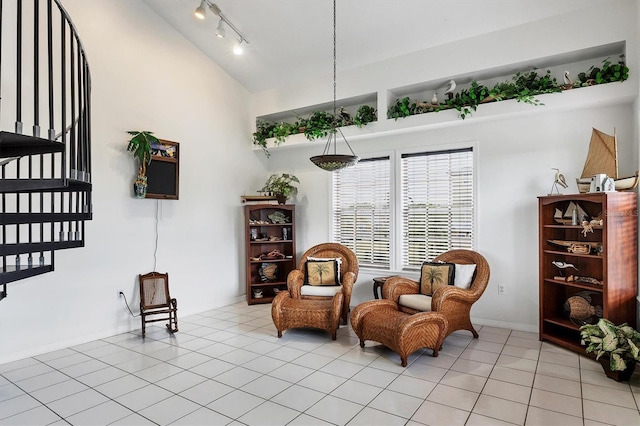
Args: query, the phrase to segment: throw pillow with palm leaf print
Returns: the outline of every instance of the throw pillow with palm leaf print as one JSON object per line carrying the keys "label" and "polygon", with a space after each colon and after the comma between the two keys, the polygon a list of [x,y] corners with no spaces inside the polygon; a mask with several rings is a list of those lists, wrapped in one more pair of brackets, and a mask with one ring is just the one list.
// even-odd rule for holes
{"label": "throw pillow with palm leaf print", "polygon": [[328,286],[339,285],[338,274],[338,266],[336,260],[307,260],[306,264],[305,279],[306,284],[319,286],[326,285]]}
{"label": "throw pillow with palm leaf print", "polygon": [[454,284],[455,276],[455,264],[442,262],[432,262],[426,261],[422,263],[420,279],[420,293],[431,296],[435,291],[438,288]]}

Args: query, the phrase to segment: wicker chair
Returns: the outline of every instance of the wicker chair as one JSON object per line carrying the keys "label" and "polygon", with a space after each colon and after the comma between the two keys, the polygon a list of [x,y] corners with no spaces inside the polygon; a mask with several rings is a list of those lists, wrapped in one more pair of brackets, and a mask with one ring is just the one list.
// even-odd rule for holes
{"label": "wicker chair", "polygon": [[[306,251],[300,259],[298,269],[291,271],[288,276],[287,281],[287,285],[292,298],[297,299],[320,300],[331,300],[336,292],[341,291],[343,295],[343,302],[340,316],[344,325],[348,324],[347,323],[353,286],[357,279],[359,268],[358,260],[355,254],[350,249],[343,245],[338,243],[323,243],[314,246]],[[306,261],[308,257],[325,258],[341,258],[340,277],[341,286],[314,286],[304,285],[305,275]],[[316,291],[326,291],[327,295],[318,295]]]}
{"label": "wicker chair", "polygon": [[490,276],[490,268],[486,259],[480,254],[474,251],[461,249],[447,251],[433,260],[460,264],[475,264],[476,267],[469,290],[453,286],[447,286],[436,290],[432,296],[421,295],[418,282],[405,277],[397,277],[389,278],[385,283],[382,290],[383,298],[391,300],[397,303],[400,311],[412,314],[429,310],[428,308],[421,311],[407,306],[403,306],[403,295],[419,295],[425,298],[429,298],[431,311],[442,313],[448,319],[448,326],[445,337],[457,330],[467,330],[472,332],[474,338],[479,337],[470,320],[470,311],[472,306],[480,297],[486,289]]}
{"label": "wicker chair", "polygon": [[140,305],[142,328],[142,336],[145,337],[146,329],[146,323],[162,321],[168,321],[166,328],[170,333],[174,333],[178,331],[177,309],[177,300],[170,297],[169,291],[168,274],[166,273],[151,272],[139,275]]}

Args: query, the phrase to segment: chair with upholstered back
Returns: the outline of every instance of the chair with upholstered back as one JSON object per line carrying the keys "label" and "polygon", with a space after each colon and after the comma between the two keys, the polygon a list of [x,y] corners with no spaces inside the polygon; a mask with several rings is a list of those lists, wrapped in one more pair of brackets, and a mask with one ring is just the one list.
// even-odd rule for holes
{"label": "chair with upholstered back", "polygon": [[[347,324],[347,320],[353,286],[357,279],[359,264],[356,255],[347,247],[338,243],[321,243],[310,248],[301,257],[297,269],[290,272],[287,279],[287,285],[293,299],[332,299],[337,292],[343,292],[343,302],[341,316],[343,324]],[[339,259],[339,282],[332,285],[308,285],[308,276],[316,270],[322,273],[323,259]],[[324,270],[332,270],[332,266]]]}
{"label": "chair with upholstered back", "polygon": [[[383,298],[395,301],[402,312],[411,313],[431,311],[442,313],[448,320],[447,336],[457,330],[469,330],[476,339],[478,335],[471,322],[470,313],[472,305],[478,300],[485,290],[488,284],[490,276],[490,268],[486,259],[479,253],[471,250],[455,249],[446,252],[436,257],[433,261],[451,263],[456,265],[456,271],[460,270],[461,284],[456,281],[455,285],[448,285],[436,289],[431,296],[420,293],[420,282],[404,277],[391,277],[385,283],[382,290]],[[467,280],[462,279],[466,272]],[[468,265],[476,265],[474,269]]]}
{"label": "chair with upholstered back", "polygon": [[146,323],[162,321],[168,321],[167,328],[169,332],[173,333],[178,331],[177,316],[177,300],[170,297],[169,290],[168,273],[151,272],[139,275],[140,305],[140,314],[142,322],[142,336],[145,337],[146,327]]}

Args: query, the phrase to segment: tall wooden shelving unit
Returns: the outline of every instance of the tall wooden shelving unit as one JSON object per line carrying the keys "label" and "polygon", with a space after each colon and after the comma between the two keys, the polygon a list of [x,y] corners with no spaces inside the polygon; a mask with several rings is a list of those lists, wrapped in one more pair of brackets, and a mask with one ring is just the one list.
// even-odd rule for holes
{"label": "tall wooden shelving unit", "polygon": [[[285,290],[287,277],[290,271],[296,268],[295,225],[295,205],[275,205],[257,204],[244,206],[245,218],[246,294],[247,304],[270,303],[278,290]],[[265,265],[270,263],[275,264],[278,268],[274,279],[266,282],[260,272]],[[274,223],[269,216],[276,212],[281,212],[288,220],[284,223]],[[278,259],[270,259],[263,256],[277,249],[286,258]],[[255,289],[262,289],[262,297],[255,297]]]}
{"label": "tall wooden shelving unit", "polygon": [[[539,197],[539,324],[540,340],[546,340],[584,355],[585,347],[580,344],[579,324],[570,320],[564,305],[568,298],[582,291],[589,291],[592,304],[602,306],[603,316],[616,324],[625,322],[635,327],[636,319],[637,269],[638,254],[637,245],[637,194],[632,192],[610,192],[567,195],[553,195]],[[559,223],[553,218],[557,210],[564,213],[572,202],[578,204],[591,217],[601,216],[604,225],[593,227],[593,232],[584,233],[581,225]],[[578,271],[569,269],[566,274],[596,278],[602,285],[579,282],[569,282],[555,278],[561,275],[558,268],[552,264],[553,260],[574,264]],[[571,252],[564,247],[549,242],[549,240],[571,241],[589,244],[593,249],[588,253]],[[594,250],[598,245],[602,249]],[[592,317],[593,322],[598,318]]]}

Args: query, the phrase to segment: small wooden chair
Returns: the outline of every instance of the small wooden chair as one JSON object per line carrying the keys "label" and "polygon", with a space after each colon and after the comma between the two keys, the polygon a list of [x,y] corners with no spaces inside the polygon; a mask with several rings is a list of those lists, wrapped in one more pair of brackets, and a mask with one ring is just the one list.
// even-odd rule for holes
{"label": "small wooden chair", "polygon": [[[142,336],[145,337],[145,329],[146,323],[162,321],[170,321],[166,326],[169,332],[173,333],[178,331],[177,316],[177,300],[170,297],[169,289],[168,276],[167,272],[163,274],[154,271],[146,274],[139,274],[140,306],[140,312],[142,324]],[[159,319],[157,315],[162,315]]]}

